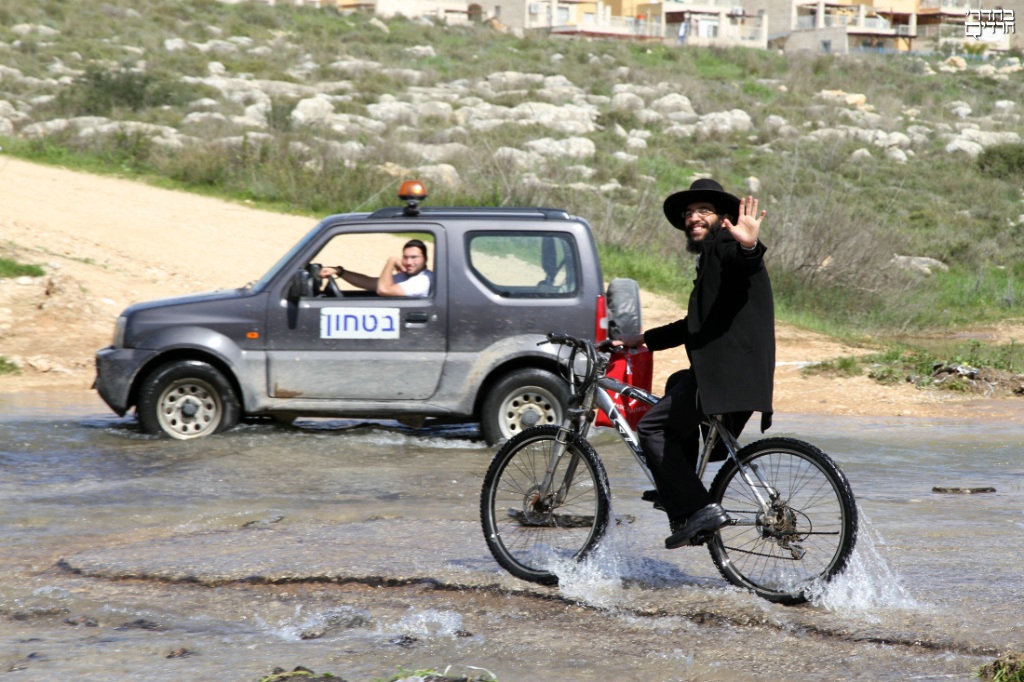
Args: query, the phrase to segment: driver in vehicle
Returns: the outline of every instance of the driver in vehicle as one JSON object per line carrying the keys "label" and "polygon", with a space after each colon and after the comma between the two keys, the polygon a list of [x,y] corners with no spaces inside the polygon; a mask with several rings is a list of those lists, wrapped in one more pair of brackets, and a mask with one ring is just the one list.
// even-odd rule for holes
{"label": "driver in vehicle", "polygon": [[379,278],[347,270],[342,265],[322,267],[319,276],[326,278],[335,276],[352,285],[365,290],[374,291],[380,296],[424,298],[429,296],[433,282],[433,273],[426,269],[427,261],[427,245],[419,239],[412,239],[404,245],[401,259],[394,256],[389,258]]}

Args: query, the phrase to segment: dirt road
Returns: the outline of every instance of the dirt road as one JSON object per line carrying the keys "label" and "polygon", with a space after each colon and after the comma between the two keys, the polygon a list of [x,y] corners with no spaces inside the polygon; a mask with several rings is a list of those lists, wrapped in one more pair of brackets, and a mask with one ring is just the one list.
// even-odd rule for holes
{"label": "dirt road", "polygon": [[[23,366],[20,374],[0,375],[0,394],[34,390],[88,392],[94,377],[93,354],[109,343],[116,317],[123,308],[135,302],[242,285],[261,276],[317,219],[278,214],[216,199],[155,188],[132,181],[65,170],[0,156],[0,256],[43,266],[44,278],[0,279],[0,355]],[[842,379],[802,376],[800,365],[867,351],[783,324],[777,326],[778,362],[775,408],[780,413],[895,416],[999,417],[1020,413],[1019,401],[995,401],[916,389],[909,385],[883,387],[865,377]],[[669,299],[643,292],[644,325],[648,328],[678,319],[684,312]],[[687,365],[682,350],[659,352],[655,362],[655,390],[662,386],[668,374]]]}

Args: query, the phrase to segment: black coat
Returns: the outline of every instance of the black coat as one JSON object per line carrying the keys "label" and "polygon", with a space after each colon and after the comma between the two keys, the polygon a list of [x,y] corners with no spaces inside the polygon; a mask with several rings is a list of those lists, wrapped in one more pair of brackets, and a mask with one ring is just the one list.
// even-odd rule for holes
{"label": "black coat", "polygon": [[689,300],[687,318],[644,332],[645,344],[654,351],[685,344],[691,365],[695,373],[703,411],[708,414],[758,411],[762,413],[762,431],[771,424],[775,356],[774,307],[771,283],[762,259],[767,249],[759,242],[752,252],[745,252],[724,228],[702,240],[697,276]]}

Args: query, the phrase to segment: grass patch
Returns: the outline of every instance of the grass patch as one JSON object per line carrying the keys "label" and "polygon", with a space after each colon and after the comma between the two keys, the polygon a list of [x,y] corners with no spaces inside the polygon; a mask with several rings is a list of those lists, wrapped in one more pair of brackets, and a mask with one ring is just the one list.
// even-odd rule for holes
{"label": "grass patch", "polygon": [[9,278],[26,276],[33,277],[41,277],[45,275],[44,269],[37,265],[20,263],[11,259],[0,257],[0,278]]}
{"label": "grass patch", "polygon": [[11,375],[20,374],[21,371],[19,367],[4,356],[0,356],[0,375]]}
{"label": "grass patch", "polygon": [[860,362],[855,356],[844,356],[839,358],[809,365],[802,369],[803,374],[811,376],[848,377],[858,376],[862,374],[863,370]]}
{"label": "grass patch", "polygon": [[1024,653],[1010,653],[999,658],[991,663],[981,667],[977,673],[977,677],[983,680],[995,682],[1024,682]]}
{"label": "grass patch", "polygon": [[877,353],[861,357],[847,356],[806,366],[801,373],[810,376],[843,377],[860,376],[866,371],[868,377],[881,384],[892,385],[908,382],[920,388],[930,387],[955,392],[993,392],[1000,384],[1005,391],[1017,392],[1024,369],[1024,345],[1014,342],[1007,344],[985,344],[978,341],[971,341],[966,343],[946,344],[940,350],[895,343]]}

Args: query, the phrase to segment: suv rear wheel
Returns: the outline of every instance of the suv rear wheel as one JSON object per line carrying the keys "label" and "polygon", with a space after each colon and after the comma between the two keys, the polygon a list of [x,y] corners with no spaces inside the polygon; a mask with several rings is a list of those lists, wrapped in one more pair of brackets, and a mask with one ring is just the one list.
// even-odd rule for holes
{"label": "suv rear wheel", "polygon": [[534,368],[516,370],[505,376],[492,387],[483,404],[481,419],[482,435],[488,444],[493,445],[512,437],[532,426],[558,424],[562,421],[569,395],[565,381],[548,371]]}
{"label": "suv rear wheel", "polygon": [[198,438],[229,429],[238,424],[240,416],[240,406],[232,386],[219,371],[207,363],[194,360],[182,360],[166,364],[153,371],[140,386],[137,408],[137,414],[143,430],[148,434],[163,435],[182,440]]}

